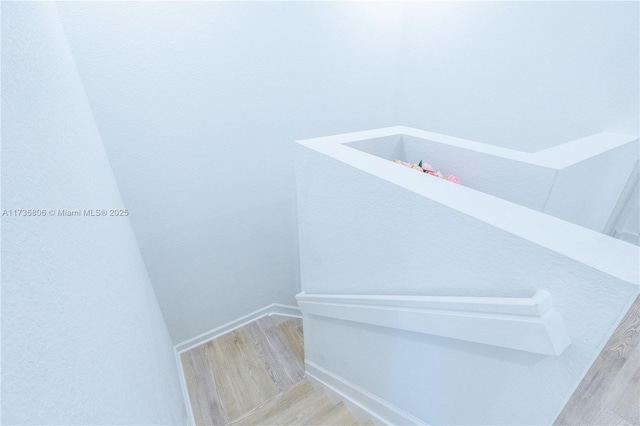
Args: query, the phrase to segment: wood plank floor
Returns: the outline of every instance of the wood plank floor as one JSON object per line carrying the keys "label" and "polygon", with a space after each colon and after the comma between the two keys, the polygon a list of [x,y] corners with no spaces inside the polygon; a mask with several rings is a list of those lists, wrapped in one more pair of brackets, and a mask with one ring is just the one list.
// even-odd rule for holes
{"label": "wood plank floor", "polygon": [[190,400],[197,425],[356,425],[359,424],[342,402],[332,403],[322,388],[313,387],[304,377],[304,356],[302,323],[300,319],[266,316],[239,329],[180,354]]}
{"label": "wood plank floor", "polygon": [[640,297],[638,297],[619,325],[555,422],[554,425],[640,425]]}
{"label": "wood plank floor", "polygon": [[322,389],[313,387],[306,379],[295,385],[289,390],[269,400],[246,415],[230,424],[235,425],[289,425],[293,424],[316,425],[358,425],[357,421],[346,408],[343,403],[333,404]]}
{"label": "wood plank floor", "polygon": [[[332,403],[323,390],[314,388],[304,377],[304,356],[302,323],[299,319],[285,319],[275,316],[267,316],[225,335],[180,354],[196,425],[355,425],[359,424],[342,402]],[[640,297],[638,297],[556,420],[554,425],[640,425]]]}

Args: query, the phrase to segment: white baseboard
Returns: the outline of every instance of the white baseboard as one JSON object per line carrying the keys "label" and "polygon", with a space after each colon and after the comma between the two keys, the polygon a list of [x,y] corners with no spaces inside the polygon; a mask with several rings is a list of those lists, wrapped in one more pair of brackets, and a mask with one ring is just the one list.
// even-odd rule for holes
{"label": "white baseboard", "polygon": [[174,351],[174,354],[177,366],[179,378],[180,383],[183,395],[187,417],[185,420],[185,425],[194,426],[196,425],[195,419],[192,407],[190,400],[187,386],[183,368],[181,363],[181,359],[180,354],[176,351]]}
{"label": "white baseboard", "polygon": [[301,310],[297,307],[287,305],[279,304],[271,304],[272,309],[269,315],[276,315],[292,317],[297,318],[302,318]]}
{"label": "white baseboard", "polygon": [[347,406],[355,411],[354,415],[358,417],[362,416],[356,412],[362,411],[377,425],[426,425],[427,423],[403,411],[377,396],[338,376],[310,361],[305,361],[305,368],[307,377],[322,384],[325,388],[341,397]]}
{"label": "white baseboard", "polygon": [[230,332],[256,320],[264,316],[271,315],[280,315],[300,318],[302,317],[300,309],[296,307],[274,303],[234,320],[185,341],[174,346],[176,353],[180,353],[193,348]]}

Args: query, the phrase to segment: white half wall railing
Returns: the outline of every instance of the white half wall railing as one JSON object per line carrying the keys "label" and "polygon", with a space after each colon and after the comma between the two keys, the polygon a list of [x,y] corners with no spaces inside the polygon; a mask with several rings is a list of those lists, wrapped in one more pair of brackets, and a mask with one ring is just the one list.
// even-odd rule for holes
{"label": "white half wall railing", "polygon": [[[299,141],[303,145],[322,153],[349,161],[360,157],[358,164],[363,165],[361,153],[384,160],[398,159],[415,163],[423,160],[435,166],[446,174],[454,174],[460,177],[463,185],[545,213],[599,232],[603,232],[615,206],[638,158],[638,137],[602,132],[533,153],[522,152],[427,131],[400,126]],[[384,172],[377,166],[377,173]]]}
{"label": "white half wall railing", "polygon": [[556,308],[552,295],[548,291],[540,290],[531,298],[420,296],[364,295],[331,295],[299,293],[296,297],[303,315],[314,315],[439,336],[547,355],[559,355],[570,345],[571,341],[560,313]]}
{"label": "white half wall railing", "polygon": [[[639,247],[604,234],[629,214],[629,228],[638,228],[632,211],[623,207],[632,189],[629,178],[638,159],[638,137],[602,132],[535,153],[527,153],[400,126],[297,141],[296,151],[297,203],[301,285],[299,300],[305,327],[305,361],[327,372],[354,395],[372,395],[428,424],[552,424],[639,292]],[[411,162],[426,161],[437,170],[461,177],[460,186],[392,163],[393,158]],[[375,398],[360,398],[378,407]]]}

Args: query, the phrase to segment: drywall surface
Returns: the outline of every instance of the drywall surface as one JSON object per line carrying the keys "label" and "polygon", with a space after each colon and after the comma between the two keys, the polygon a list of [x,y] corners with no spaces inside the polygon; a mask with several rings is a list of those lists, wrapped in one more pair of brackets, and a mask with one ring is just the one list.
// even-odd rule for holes
{"label": "drywall surface", "polygon": [[639,3],[598,1],[592,2],[455,2],[405,2],[398,51],[398,104],[399,124],[531,152],[602,131],[638,136],[639,58]]}
{"label": "drywall surface", "polygon": [[[638,139],[618,149],[606,152],[560,170],[545,206],[544,212],[551,215],[580,225],[598,232],[603,232],[633,170],[635,163],[639,160],[638,145]],[[594,170],[600,171],[594,174]]]}
{"label": "drywall surface", "polygon": [[[182,424],[186,416],[172,345],[127,217],[84,217],[84,209],[119,209],[123,205],[53,3],[3,2],[2,7],[2,378],[2,424]],[[46,217],[16,217],[16,209],[45,209]],[[75,211],[81,209],[80,216],[58,216],[58,210]]]}
{"label": "drywall surface", "polygon": [[305,318],[305,359],[366,390],[430,424],[551,424],[621,317],[638,293],[638,247],[489,195],[419,173],[344,147],[340,160],[300,145],[297,154],[300,251],[302,288],[306,293],[323,294],[530,297],[540,289],[550,292],[567,327],[571,345],[559,356],[545,356],[433,336],[424,336],[397,330],[311,316]]}
{"label": "drywall surface", "polygon": [[126,207],[130,209],[133,228],[174,342],[179,343],[272,303],[295,304],[294,296],[299,290],[295,204],[293,140],[395,124],[394,89],[396,39],[402,8],[391,3],[287,2],[64,2],[58,8]]}
{"label": "drywall surface", "polygon": [[[344,151],[347,146],[386,160],[398,159],[416,164],[427,158],[434,167],[446,175],[453,174],[462,179],[465,187],[469,187],[554,216],[599,232],[604,232],[619,199],[628,196],[625,189],[629,180],[635,177],[632,172],[639,155],[637,137],[604,132],[571,141],[534,153],[527,153],[440,134],[400,126],[306,140],[309,146],[326,153]],[[366,134],[365,140],[358,136]]]}
{"label": "drywall surface", "polygon": [[633,186],[629,197],[622,209],[622,211],[613,230],[613,235],[618,238],[636,245],[640,245],[640,185],[636,177],[634,182],[629,183]]}
{"label": "drywall surface", "polygon": [[638,5],[632,2],[250,2],[63,2],[58,6],[90,102],[146,264],[175,344],[274,302],[292,304],[299,289],[292,140],[401,124],[525,151],[535,151],[604,130],[633,135],[638,133]]}

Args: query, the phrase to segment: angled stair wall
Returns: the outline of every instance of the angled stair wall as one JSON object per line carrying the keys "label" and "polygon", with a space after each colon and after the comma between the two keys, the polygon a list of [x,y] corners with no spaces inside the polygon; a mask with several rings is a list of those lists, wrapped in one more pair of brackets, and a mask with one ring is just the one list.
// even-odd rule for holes
{"label": "angled stair wall", "polygon": [[[371,402],[431,424],[548,424],[552,423],[638,293],[638,247],[594,231],[607,223],[636,158],[625,159],[625,170],[603,188],[618,195],[604,198],[607,205],[590,204],[599,211],[594,216],[579,199],[584,192],[581,187],[566,210],[544,213],[556,190],[561,194],[582,178],[574,165],[591,163],[606,175],[613,166],[610,159],[634,149],[636,138],[605,134],[595,135],[542,154],[518,153],[432,133],[399,127],[300,141],[297,147],[297,180],[302,289],[300,304],[304,314],[307,373],[320,370],[346,392],[368,396]],[[526,333],[510,336],[487,327],[500,341],[471,341],[480,322],[471,319],[479,313],[454,313],[455,309],[406,309],[412,318],[406,322],[397,318],[398,307],[377,306],[375,314],[363,299],[375,297],[480,298],[529,299],[541,291],[554,296],[555,308],[549,311],[562,317],[567,339],[555,349],[539,350]],[[461,176],[462,186],[428,176],[388,161],[395,158],[416,162],[422,159],[441,171]],[[407,141],[423,144],[421,158],[401,157],[409,152]],[[332,295],[357,298],[351,302],[326,303]],[[544,169],[555,161],[555,178],[545,180]],[[495,313],[485,314],[501,324],[505,318]],[[541,200],[537,209],[526,205],[537,197]],[[427,155],[438,151],[442,164]],[[537,187],[538,177],[551,186]],[[568,182],[564,187],[554,186],[554,180]],[[384,310],[385,320],[376,312]]]}

